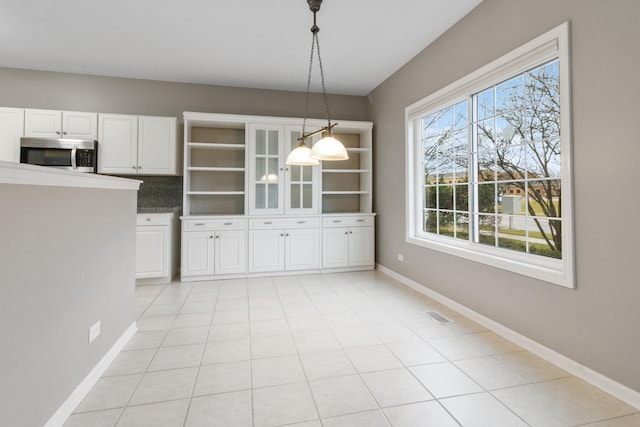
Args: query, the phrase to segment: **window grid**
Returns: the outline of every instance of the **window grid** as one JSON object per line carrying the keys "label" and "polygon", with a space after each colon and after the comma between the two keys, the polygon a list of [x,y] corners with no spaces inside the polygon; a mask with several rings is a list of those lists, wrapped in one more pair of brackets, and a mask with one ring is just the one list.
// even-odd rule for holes
{"label": "window grid", "polygon": [[[561,222],[560,214],[552,216],[555,202],[552,195],[549,207],[538,213],[531,201],[534,191],[558,192],[558,209],[560,205],[561,176],[549,176],[546,160],[540,160],[543,176],[530,175],[529,167],[538,144],[546,151],[553,144],[549,141],[559,140],[559,113],[550,117],[543,107],[545,102],[558,105],[558,91],[553,89],[553,79],[558,82],[558,60],[555,59],[471,95],[468,100],[451,105],[421,119],[421,136],[423,151],[423,231],[455,238],[465,238],[471,242],[531,253],[533,248],[553,238],[549,224],[553,221]],[[547,122],[540,120],[540,137],[536,138],[536,125],[524,126],[518,123],[519,118],[535,124],[538,114],[546,115],[549,123],[555,122],[557,133],[546,131]],[[536,96],[536,90],[529,90],[532,84],[538,89],[534,73],[541,73],[540,80],[547,77],[548,70],[552,74],[550,87],[544,86],[538,92],[548,92],[547,96]],[[461,158],[459,138],[463,131],[466,135],[465,153],[467,163],[461,173],[457,167]],[[466,206],[460,206],[461,182],[467,182],[467,198]],[[465,127],[459,126],[457,113],[465,108]],[[507,212],[503,200],[511,197],[517,198],[517,202],[511,201]],[[561,252],[552,250],[543,256],[561,257]],[[429,152],[436,162],[429,165]],[[487,195],[493,199],[487,205]],[[538,226],[546,222],[546,227]]]}

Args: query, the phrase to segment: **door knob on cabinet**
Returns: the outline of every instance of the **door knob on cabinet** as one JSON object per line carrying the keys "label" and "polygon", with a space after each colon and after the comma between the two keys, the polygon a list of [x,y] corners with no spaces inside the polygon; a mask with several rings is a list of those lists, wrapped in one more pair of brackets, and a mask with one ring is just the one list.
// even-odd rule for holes
{"label": "door knob on cabinet", "polygon": [[216,235],[216,239],[219,239],[219,235]]}

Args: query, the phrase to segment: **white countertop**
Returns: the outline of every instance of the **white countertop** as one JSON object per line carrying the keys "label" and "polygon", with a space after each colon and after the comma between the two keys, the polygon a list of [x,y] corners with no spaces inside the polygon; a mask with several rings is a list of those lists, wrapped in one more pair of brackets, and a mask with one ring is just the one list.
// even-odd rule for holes
{"label": "white countertop", "polygon": [[122,178],[89,173],[82,173],[52,168],[19,163],[4,162],[0,160],[0,184],[29,185],[48,186],[90,188],[129,190],[138,190],[142,181],[133,179]]}

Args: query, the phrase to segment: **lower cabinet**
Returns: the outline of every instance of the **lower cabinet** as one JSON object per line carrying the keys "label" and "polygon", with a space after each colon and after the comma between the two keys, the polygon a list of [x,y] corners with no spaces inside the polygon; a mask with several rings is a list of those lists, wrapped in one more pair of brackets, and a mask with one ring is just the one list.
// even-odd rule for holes
{"label": "lower cabinet", "polygon": [[277,217],[182,217],[182,252],[181,275],[182,281],[208,280],[226,278],[266,275],[281,273],[310,273],[339,269],[350,271],[373,269],[374,263],[374,223],[372,214],[353,214],[342,216],[331,215],[298,217],[281,216]]}
{"label": "lower cabinet", "polygon": [[373,267],[375,260],[375,232],[373,222],[373,216],[367,217],[332,217],[324,219],[323,236],[323,258],[322,269],[357,267]]}
{"label": "lower cabinet", "polygon": [[246,273],[246,221],[238,219],[217,220],[183,220],[181,276],[182,280],[201,280],[215,276],[234,275]]}
{"label": "lower cabinet", "polygon": [[[319,228],[316,224],[315,228],[270,229],[249,230],[249,272],[269,272],[303,270],[316,270],[320,268],[320,258],[319,254],[320,242],[320,233]],[[277,220],[272,221],[275,225],[279,224]]]}
{"label": "lower cabinet", "polygon": [[136,242],[136,279],[145,281],[151,283],[166,283],[170,282],[175,270],[173,240],[174,242],[174,214],[170,213],[160,213],[156,214],[138,214],[137,219]]}

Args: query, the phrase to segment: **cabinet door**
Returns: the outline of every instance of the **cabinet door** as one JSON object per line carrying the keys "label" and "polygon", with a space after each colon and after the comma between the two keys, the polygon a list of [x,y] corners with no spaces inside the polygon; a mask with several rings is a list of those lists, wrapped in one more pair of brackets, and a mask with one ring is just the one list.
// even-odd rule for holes
{"label": "cabinet door", "polygon": [[320,258],[319,254],[320,242],[320,238],[319,229],[293,229],[285,231],[285,251],[286,257],[285,270],[295,270],[320,269]]}
{"label": "cabinet door", "polygon": [[60,111],[52,110],[47,110],[25,109],[25,131],[24,133],[26,137],[61,138],[62,136],[62,114]]}
{"label": "cabinet door", "polygon": [[165,277],[169,275],[169,259],[168,236],[168,226],[143,226],[137,227],[136,252],[136,278],[150,278]]}
{"label": "cabinet door", "polygon": [[0,108],[0,161],[15,162],[20,162],[20,138],[22,137],[24,129],[24,109],[10,108]]}
{"label": "cabinet door", "polygon": [[349,266],[366,266],[374,264],[374,227],[353,227],[349,229]]}
{"label": "cabinet door", "polygon": [[214,236],[213,232],[203,231],[201,232],[190,232],[182,233],[182,250],[181,277],[198,276],[212,276],[214,273]]}
{"label": "cabinet door", "polygon": [[97,113],[71,112],[66,112],[62,112],[62,132],[63,138],[97,140]]}
{"label": "cabinet door", "polygon": [[284,230],[249,230],[249,272],[259,272],[284,271]]}
{"label": "cabinet door", "polygon": [[281,126],[265,125],[250,125],[250,160],[251,164],[250,173],[250,214],[283,214],[284,200],[284,163],[282,159],[283,145],[283,131]]}
{"label": "cabinet door", "polygon": [[328,268],[347,267],[349,264],[349,228],[337,227],[339,228],[323,228],[323,268]]}
{"label": "cabinet door", "polygon": [[241,274],[246,272],[246,234],[244,230],[228,230],[224,231],[217,231],[215,234],[215,274],[219,275],[226,274]]}
{"label": "cabinet door", "polygon": [[131,115],[99,114],[99,121],[98,152],[98,173],[133,174],[137,174],[137,151],[138,117]]}
{"label": "cabinet door", "polygon": [[138,124],[138,150],[137,154],[138,164],[138,173],[150,175],[175,175],[177,172],[177,163],[176,159],[177,149],[177,137],[176,128],[177,120],[173,117],[162,117],[140,116]]}
{"label": "cabinet door", "polygon": [[[285,213],[290,214],[313,214],[319,212],[319,190],[318,186],[320,165],[314,166],[285,165]],[[302,127],[286,126],[286,140],[284,157],[285,159],[292,150],[298,147],[299,143],[298,139],[302,134]],[[307,145],[311,146],[315,140],[319,140],[319,135],[307,141]],[[308,128],[304,131],[308,133],[316,129]]]}

